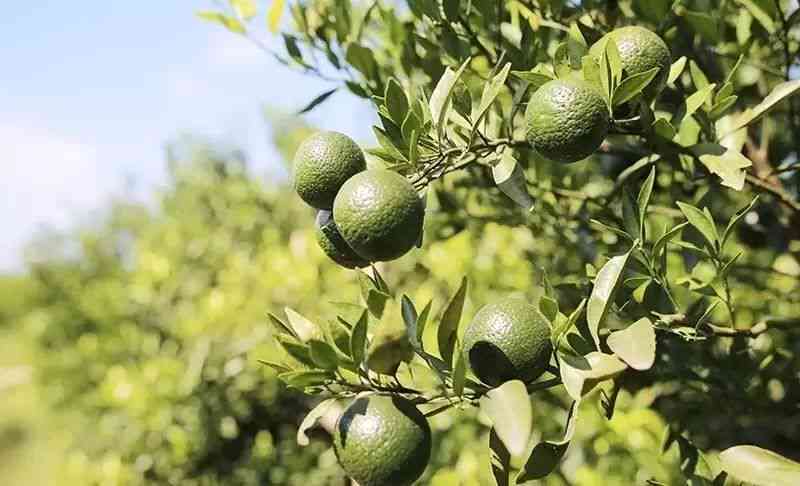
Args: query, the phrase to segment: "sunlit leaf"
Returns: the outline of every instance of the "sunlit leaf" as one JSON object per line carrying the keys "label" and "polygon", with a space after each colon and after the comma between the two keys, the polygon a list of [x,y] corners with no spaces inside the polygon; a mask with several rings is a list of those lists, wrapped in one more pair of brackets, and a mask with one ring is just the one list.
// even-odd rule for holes
{"label": "sunlit leaf", "polygon": [[504,194],[528,211],[534,210],[535,203],[528,190],[524,172],[522,168],[518,163],[512,149],[506,148],[497,164],[492,167],[492,174],[496,185]]}
{"label": "sunlit leaf", "polygon": [[490,391],[480,401],[481,410],[491,419],[495,431],[513,458],[521,458],[527,449],[532,426],[532,406],[525,385],[520,380],[512,380]]}
{"label": "sunlit leaf", "polygon": [[747,110],[740,116],[733,128],[729,128],[729,134],[751,124],[759,119],[786,98],[790,97],[800,91],[800,80],[793,80],[784,82],[776,86],[770,94],[760,103],[754,107]]}
{"label": "sunlit leaf", "polygon": [[614,297],[622,281],[621,278],[631,252],[626,253],[612,258],[600,269],[594,282],[594,286],[587,307],[587,320],[592,337],[598,350],[600,346],[598,331],[614,301]]}
{"label": "sunlit leaf", "polygon": [[309,445],[310,441],[306,433],[307,431],[316,426],[319,421],[327,415],[330,411],[335,410],[336,403],[336,399],[330,398],[321,402],[316,406],[305,416],[298,429],[296,438],[298,445],[303,446]]}
{"label": "sunlit leaf", "polygon": [[656,342],[656,336],[651,321],[647,318],[642,318],[623,330],[613,332],[609,336],[607,342],[610,349],[630,367],[639,370],[646,370],[651,368],[655,360]]}
{"label": "sunlit leaf", "polygon": [[721,452],[719,457],[724,470],[741,481],[745,481],[760,486],[795,486],[800,484],[800,464],[768,450],[749,445],[742,445],[729,448]]}

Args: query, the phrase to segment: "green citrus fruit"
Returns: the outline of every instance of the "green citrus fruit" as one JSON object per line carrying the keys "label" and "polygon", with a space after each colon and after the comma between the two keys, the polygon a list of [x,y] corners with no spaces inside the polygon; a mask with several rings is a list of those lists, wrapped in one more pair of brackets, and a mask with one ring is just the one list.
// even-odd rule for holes
{"label": "green citrus fruit", "polygon": [[395,172],[382,169],[373,169],[356,174],[343,185],[335,200],[333,212],[334,218],[345,241],[361,256],[370,261],[386,261],[398,258],[413,248],[420,241],[424,217],[424,210],[422,202],[412,184],[403,176]]}
{"label": "green citrus fruit", "polygon": [[329,258],[340,265],[347,268],[358,268],[368,266],[369,262],[360,257],[345,241],[341,235],[333,219],[331,211],[321,210],[317,213],[316,224],[316,236],[318,244]]}
{"label": "green citrus fruit", "polygon": [[526,112],[527,139],[537,152],[550,160],[566,163],[575,162],[586,158],[599,148],[609,130],[609,117],[608,106],[600,93],[583,81],[571,79],[560,79],[546,82],[530,98]]}
{"label": "green citrus fruit", "polygon": [[431,446],[431,431],[426,419],[413,403],[403,397],[372,394],[360,397],[349,405],[337,422],[333,439],[334,449],[339,462],[345,472],[361,486],[409,486],[422,475],[430,458]]}
{"label": "green citrus fruit", "polygon": [[345,181],[357,173],[365,170],[366,165],[363,153],[357,144],[347,136],[337,132],[328,131],[315,134],[305,140],[297,150],[294,160],[294,187],[299,196],[309,205],[318,209],[331,209],[336,195]]}
{"label": "green citrus fruit", "polygon": [[549,362],[552,350],[549,323],[536,307],[519,298],[507,298],[481,308],[465,331],[464,340],[464,349],[472,370],[479,379],[490,386],[497,386],[509,380],[517,379],[526,382],[533,381],[541,375]]}
{"label": "green citrus fruit", "polygon": [[644,92],[647,98],[652,99],[656,97],[665,86],[671,64],[671,53],[665,42],[655,33],[639,26],[627,26],[612,31],[596,42],[590,49],[590,55],[600,60],[608,38],[614,40],[619,51],[623,69],[626,75],[630,76],[645,72],[653,68],[660,68],[657,75]]}

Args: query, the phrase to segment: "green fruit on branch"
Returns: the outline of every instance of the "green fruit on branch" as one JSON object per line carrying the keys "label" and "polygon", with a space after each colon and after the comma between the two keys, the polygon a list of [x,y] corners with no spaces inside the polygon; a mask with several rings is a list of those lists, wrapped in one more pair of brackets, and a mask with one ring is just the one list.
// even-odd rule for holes
{"label": "green fruit on branch", "polygon": [[623,71],[627,77],[645,72],[655,68],[659,68],[658,74],[643,92],[648,99],[653,99],[663,90],[668,77],[671,64],[671,55],[670,50],[662,38],[650,30],[637,26],[627,26],[612,31],[596,42],[590,49],[590,55],[599,60],[609,39],[614,41],[618,49],[622,63]]}
{"label": "green fruit on branch", "polygon": [[543,373],[550,360],[552,349],[549,323],[537,308],[520,298],[512,297],[485,306],[479,310],[464,333],[464,351],[472,370],[479,379],[490,386],[497,386],[507,381],[516,379],[531,383]]}
{"label": "green fruit on branch", "polygon": [[328,131],[315,134],[305,140],[300,146],[295,154],[293,182],[296,192],[309,205],[317,209],[331,209],[336,195],[341,187],[350,177],[366,169],[365,158],[359,146],[347,136],[337,132]]}
{"label": "green fruit on branch", "polygon": [[413,403],[403,397],[372,394],[358,398],[346,409],[337,422],[333,439],[335,453],[344,471],[361,486],[409,486],[422,475],[429,461],[431,450],[431,431],[426,419]]}
{"label": "green fruit on branch", "polygon": [[380,169],[363,171],[349,179],[342,187],[335,199],[333,213],[340,232],[344,239],[353,250],[362,257],[370,261],[388,261],[398,258],[408,252],[419,242],[422,233],[424,217],[424,208],[422,202],[412,184],[404,177],[396,172]]}
{"label": "green fruit on branch", "polygon": [[317,215],[316,222],[316,235],[317,241],[320,247],[331,260],[344,267],[349,268],[359,268],[368,266],[369,262],[361,257],[346,243],[334,221],[331,211],[324,210],[320,210]]}
{"label": "green fruit on branch", "polygon": [[581,80],[558,79],[545,83],[530,98],[526,112],[526,124],[528,141],[537,152],[548,159],[564,163],[576,162],[589,156],[599,148],[608,132],[610,124],[608,106],[600,92]]}

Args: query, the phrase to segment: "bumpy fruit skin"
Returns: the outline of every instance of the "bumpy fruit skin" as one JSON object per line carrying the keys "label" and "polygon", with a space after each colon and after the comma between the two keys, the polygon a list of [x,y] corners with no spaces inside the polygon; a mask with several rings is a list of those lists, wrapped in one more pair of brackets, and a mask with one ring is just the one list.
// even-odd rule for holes
{"label": "bumpy fruit skin", "polygon": [[559,79],[545,83],[530,98],[526,112],[527,139],[538,153],[551,160],[564,163],[576,162],[587,157],[597,150],[602,143],[609,130],[609,114],[607,104],[599,92],[581,80]]}
{"label": "bumpy fruit skin", "polygon": [[663,90],[668,77],[671,64],[671,53],[665,42],[655,33],[639,26],[627,26],[612,31],[596,42],[590,49],[590,55],[600,60],[605,44],[609,38],[614,40],[619,51],[622,62],[623,71],[629,76],[645,72],[658,66],[659,72],[644,92],[645,96],[649,99],[653,99]]}
{"label": "bumpy fruit skin", "polygon": [[365,158],[359,146],[351,139],[345,135],[337,132],[328,131],[315,134],[305,140],[298,149],[295,155],[293,184],[298,195],[308,204],[317,209],[331,209],[336,195],[341,187],[350,177],[366,169]]}
{"label": "bumpy fruit skin", "polygon": [[508,298],[485,306],[479,310],[466,330],[464,337],[464,350],[474,373],[481,381],[491,386],[497,386],[509,380],[517,379],[526,382],[533,381],[541,375],[549,362],[552,351],[549,326],[546,319],[536,307],[519,298]]}
{"label": "bumpy fruit skin", "polygon": [[396,172],[382,169],[374,169],[362,172],[349,179],[342,187],[335,200],[333,210],[334,218],[344,239],[357,254],[370,261],[389,261],[400,257],[413,248],[420,239],[424,220],[424,207],[416,191],[409,181]]}
{"label": "bumpy fruit skin", "polygon": [[344,267],[351,269],[365,267],[370,263],[361,257],[349,246],[341,235],[334,221],[331,211],[321,210],[317,213],[316,224],[316,235],[317,241],[320,247],[331,260]]}
{"label": "bumpy fruit skin", "polygon": [[345,472],[361,486],[409,486],[422,475],[429,461],[431,449],[431,433],[429,425],[422,413],[408,399],[383,395],[367,395],[357,399],[346,409],[337,422],[333,439],[334,449],[338,460]]}

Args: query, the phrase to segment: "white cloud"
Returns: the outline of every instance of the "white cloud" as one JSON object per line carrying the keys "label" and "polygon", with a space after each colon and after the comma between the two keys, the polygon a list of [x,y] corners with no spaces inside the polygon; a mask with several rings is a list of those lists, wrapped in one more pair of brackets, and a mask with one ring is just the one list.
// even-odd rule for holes
{"label": "white cloud", "polygon": [[95,147],[88,143],[29,124],[9,123],[0,122],[0,147],[4,147],[0,162],[2,173],[2,189],[0,193],[0,218],[3,222],[4,228],[0,244],[0,270],[19,269],[21,265],[21,251],[37,228],[46,227],[64,229],[77,220],[83,219],[111,193],[113,186],[113,178],[102,166]]}

